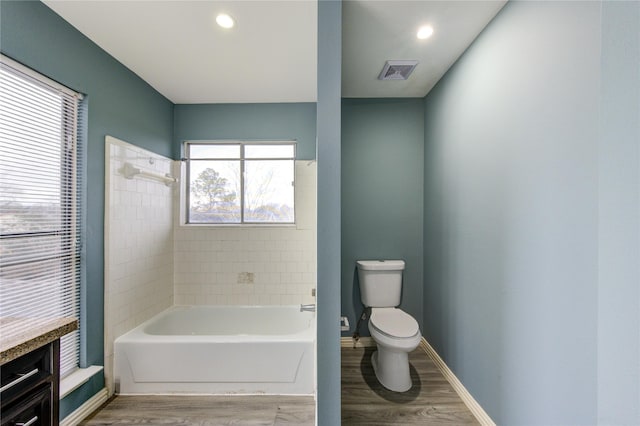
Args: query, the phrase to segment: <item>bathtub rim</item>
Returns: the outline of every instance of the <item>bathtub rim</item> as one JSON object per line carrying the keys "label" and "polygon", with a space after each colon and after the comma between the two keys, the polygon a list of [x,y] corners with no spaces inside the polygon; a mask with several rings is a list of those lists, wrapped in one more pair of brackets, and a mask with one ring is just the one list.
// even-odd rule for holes
{"label": "bathtub rim", "polygon": [[116,342],[124,343],[137,342],[141,339],[149,343],[158,343],[170,341],[179,342],[209,342],[213,341],[223,343],[260,342],[292,342],[296,341],[313,342],[316,340],[316,328],[317,318],[314,312],[309,327],[298,332],[287,334],[241,334],[231,335],[209,334],[185,335],[187,334],[150,334],[145,331],[147,326],[173,312],[190,308],[233,308],[244,309],[275,308],[282,307],[299,309],[299,305],[172,305],[139,325],[117,337],[114,341],[114,346]]}

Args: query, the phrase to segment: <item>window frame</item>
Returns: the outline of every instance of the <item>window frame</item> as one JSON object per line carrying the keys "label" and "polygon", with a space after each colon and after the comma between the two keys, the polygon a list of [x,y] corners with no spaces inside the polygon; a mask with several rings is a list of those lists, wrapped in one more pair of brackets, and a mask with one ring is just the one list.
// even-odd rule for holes
{"label": "window frame", "polygon": [[[270,140],[262,139],[260,140],[188,140],[183,142],[183,157],[181,161],[185,164],[184,175],[184,184],[179,187],[185,196],[180,198],[181,225],[191,227],[295,227],[297,222],[296,195],[296,179],[295,166],[297,150],[297,140]],[[191,181],[191,161],[238,161],[240,165],[240,222],[190,222],[191,193],[190,189]],[[293,167],[293,204],[294,216],[292,222],[267,222],[245,221],[245,161],[279,161],[291,160]],[[191,158],[190,147],[196,145],[237,145],[241,148],[239,158]],[[245,146],[284,145],[293,147],[293,157],[245,158]]]}

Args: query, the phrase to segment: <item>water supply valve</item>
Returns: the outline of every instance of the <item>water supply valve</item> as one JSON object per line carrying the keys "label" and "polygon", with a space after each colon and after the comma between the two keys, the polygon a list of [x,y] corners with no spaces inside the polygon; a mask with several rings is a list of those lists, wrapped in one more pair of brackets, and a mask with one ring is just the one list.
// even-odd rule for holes
{"label": "water supply valve", "polygon": [[340,319],[341,332],[342,331],[348,331],[350,330],[350,326],[348,318],[349,317],[343,316]]}

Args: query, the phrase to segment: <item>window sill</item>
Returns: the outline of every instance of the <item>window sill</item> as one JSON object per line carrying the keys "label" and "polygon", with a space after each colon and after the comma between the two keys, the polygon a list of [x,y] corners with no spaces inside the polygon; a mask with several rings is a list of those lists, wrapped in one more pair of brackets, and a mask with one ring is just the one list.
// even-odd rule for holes
{"label": "window sill", "polygon": [[60,380],[60,394],[59,399],[61,400],[65,397],[88,381],[90,378],[99,373],[103,370],[103,366],[90,366],[86,368],[82,368],[77,370]]}
{"label": "window sill", "polygon": [[178,227],[185,228],[197,228],[218,229],[233,228],[237,229],[248,228],[297,228],[298,225],[294,223],[287,223],[279,224],[273,223],[257,224],[253,223],[241,224],[217,224],[195,223],[181,223]]}

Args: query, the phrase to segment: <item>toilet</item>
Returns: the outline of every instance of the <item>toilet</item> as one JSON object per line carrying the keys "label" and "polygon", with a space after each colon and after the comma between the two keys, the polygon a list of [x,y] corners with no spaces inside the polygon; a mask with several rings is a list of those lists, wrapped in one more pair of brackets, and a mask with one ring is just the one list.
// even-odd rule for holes
{"label": "toilet", "polygon": [[362,260],[356,262],[357,266],[361,296],[361,300],[365,307],[371,307],[371,312],[368,324],[370,333],[377,345],[377,350],[373,353],[371,361],[378,381],[386,388],[392,391],[401,392],[408,391],[412,386],[409,368],[408,353],[417,348],[421,339],[421,335],[417,321],[410,315],[397,308],[401,301],[402,275],[405,265],[403,260]]}

